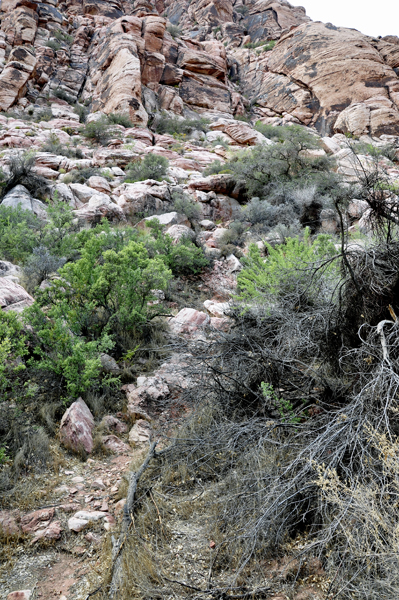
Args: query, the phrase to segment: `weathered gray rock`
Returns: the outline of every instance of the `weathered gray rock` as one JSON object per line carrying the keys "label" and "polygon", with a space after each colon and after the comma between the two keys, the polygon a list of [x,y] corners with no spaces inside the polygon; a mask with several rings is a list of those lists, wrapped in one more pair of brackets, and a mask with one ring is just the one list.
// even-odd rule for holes
{"label": "weathered gray rock", "polygon": [[22,185],[18,185],[5,195],[1,204],[3,206],[7,206],[13,208],[17,208],[19,207],[23,210],[27,210],[32,212],[41,219],[46,219],[46,205],[39,200],[32,197],[27,189]]}

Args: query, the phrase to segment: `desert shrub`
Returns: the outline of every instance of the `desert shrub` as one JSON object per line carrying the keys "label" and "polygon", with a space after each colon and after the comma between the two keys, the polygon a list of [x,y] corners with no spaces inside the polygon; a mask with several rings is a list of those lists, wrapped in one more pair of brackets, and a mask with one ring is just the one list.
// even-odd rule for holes
{"label": "desert shrub", "polygon": [[66,43],[67,45],[71,45],[73,42],[73,36],[64,31],[60,29],[53,32],[52,33],[53,35],[58,41]]}
{"label": "desert shrub", "polygon": [[79,122],[81,123],[85,123],[87,116],[89,112],[88,108],[84,105],[77,102],[74,106],[74,111],[79,117]]}
{"label": "desert shrub", "polygon": [[217,159],[209,165],[203,172],[204,176],[207,176],[222,173],[220,172],[228,170],[227,171],[231,172],[219,159]]}
{"label": "desert shrub", "polygon": [[[335,247],[328,235],[321,234],[313,242],[311,239],[310,230],[306,228],[304,237],[302,241],[297,238],[288,238],[284,244],[279,245],[274,248],[266,243],[266,247],[268,255],[266,259],[262,257],[259,248],[254,244],[250,244],[249,255],[241,260],[245,268],[239,273],[237,280],[240,300],[253,300],[257,298],[269,298],[273,296],[287,295],[296,291],[299,284],[298,280],[304,276],[304,272],[308,266],[332,257],[336,255]],[[335,266],[333,262],[331,268]]]}
{"label": "desert shrub", "polygon": [[15,263],[23,263],[37,244],[41,230],[43,226],[37,217],[30,211],[23,211],[20,207],[14,208],[0,205],[0,258]]}
{"label": "desert shrub", "polygon": [[45,107],[45,108],[38,110],[35,117],[31,117],[36,121],[40,122],[42,121],[47,122],[53,119],[53,114],[50,108],[49,107]]}
{"label": "desert shrub", "polygon": [[66,399],[73,399],[99,383],[101,368],[100,353],[109,351],[113,346],[113,342],[107,334],[102,335],[99,339],[88,341],[83,337],[74,334],[68,329],[67,324],[61,316],[62,311],[53,308],[45,314],[36,304],[25,311],[27,321],[33,327],[34,332],[31,336],[31,343],[33,347],[34,357],[27,362],[32,371],[44,371],[54,375],[63,389],[65,389]]}
{"label": "desert shrub", "polygon": [[110,124],[107,117],[102,117],[99,119],[85,124],[84,128],[82,128],[80,132],[82,136],[90,140],[99,144],[106,144],[109,140],[114,134],[114,133]]}
{"label": "desert shrub", "polygon": [[178,243],[174,243],[173,239],[167,234],[163,234],[163,228],[159,223],[158,219],[156,217],[148,221],[148,225],[152,232],[151,236],[145,243],[150,255],[155,257],[159,257],[174,275],[191,274],[197,274],[207,266],[209,262],[205,256],[202,248],[196,246],[192,241],[187,238],[181,239]]}
{"label": "desert shrub", "polygon": [[88,179],[92,176],[99,175],[107,179],[111,179],[107,175],[102,172],[100,168],[94,167],[84,167],[82,168],[74,169],[67,174],[63,179],[63,183],[78,183],[85,184]]}
{"label": "desert shrub", "polygon": [[167,30],[173,38],[180,37],[182,32],[181,33],[181,29],[176,25],[172,24],[168,24],[166,30],[167,28]]}
{"label": "desert shrub", "polygon": [[28,282],[28,286],[31,290],[42,282],[64,265],[66,259],[51,254],[46,246],[40,246],[33,248],[32,254],[31,254],[26,261],[23,270],[25,278]]}
{"label": "desert shrub", "polygon": [[75,104],[75,98],[69,94],[68,93],[68,92],[61,88],[58,88],[53,91],[55,97],[56,97],[67,102],[68,104],[73,105]]}
{"label": "desert shrub", "polygon": [[135,162],[129,164],[126,170],[126,177],[125,181],[128,183],[132,183],[149,179],[153,179],[159,181],[163,180],[166,176],[169,165],[169,161],[165,157],[154,154],[147,154],[143,160]]}
{"label": "desert shrub", "polygon": [[141,242],[130,241],[118,251],[106,248],[110,235],[95,235],[91,234],[80,251],[81,257],[76,262],[68,263],[59,271],[60,279],[53,281],[51,286],[40,294],[39,304],[43,306],[50,303],[52,307],[51,314],[65,320],[72,332],[78,336],[83,336],[89,340],[99,340],[104,333],[111,333],[121,337],[134,330],[135,326],[145,322],[150,313],[146,302],[153,298],[151,289],[165,289],[171,273],[159,257],[149,258],[147,251]]}
{"label": "desert shrub", "polygon": [[14,391],[15,377],[18,373],[25,369],[23,358],[27,353],[26,339],[23,333],[23,326],[16,313],[12,311],[6,313],[0,310],[0,394],[2,401],[12,397]]}
{"label": "desert shrub", "polygon": [[220,136],[219,136],[212,142],[212,146],[221,146],[227,150],[230,147],[228,141]]}
{"label": "desert shrub", "polygon": [[195,130],[199,130],[204,132],[208,131],[208,122],[205,118],[191,119],[184,119],[176,117],[170,117],[163,113],[154,121],[153,127],[158,134],[188,134]]}
{"label": "desert shrub", "polygon": [[248,13],[249,11],[249,10],[248,6],[244,5],[240,5],[235,8],[235,11],[239,13],[240,14],[244,15]]}
{"label": "desert shrub", "polygon": [[45,44],[46,46],[50,48],[55,52],[59,51],[61,49],[62,45],[59,40],[48,40]]}
{"label": "desert shrub", "polygon": [[185,214],[190,221],[196,221],[200,219],[201,213],[201,207],[187,194],[183,192],[177,191],[172,192],[172,210],[173,210],[181,214]]}
{"label": "desert shrub", "polygon": [[126,128],[130,128],[134,127],[134,125],[126,114],[118,113],[111,113],[108,115],[108,119],[109,123],[114,124],[120,125]]}
{"label": "desert shrub", "polygon": [[5,180],[1,190],[3,196],[16,186],[21,185],[25,186],[33,196],[40,197],[44,196],[48,188],[47,180],[43,177],[35,173],[33,169],[35,162],[35,155],[29,152],[19,153],[20,154],[10,156],[8,165],[9,169],[9,174]]}
{"label": "desert shrub", "polygon": [[47,141],[41,146],[41,151],[46,152],[52,153],[58,155],[65,156],[71,158],[75,158],[79,159],[83,158],[83,154],[81,150],[71,148],[61,143],[58,137],[53,133],[51,133]]}

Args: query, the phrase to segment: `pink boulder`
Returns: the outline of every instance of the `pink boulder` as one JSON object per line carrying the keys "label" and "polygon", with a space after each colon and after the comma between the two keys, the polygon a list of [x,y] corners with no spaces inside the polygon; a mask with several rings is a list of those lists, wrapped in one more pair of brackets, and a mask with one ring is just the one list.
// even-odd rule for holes
{"label": "pink boulder", "polygon": [[92,431],[94,427],[94,419],[92,414],[84,401],[80,398],[72,404],[62,417],[60,428],[60,438],[63,445],[67,448],[75,452],[80,452],[83,448],[89,455],[93,448],[93,444]]}
{"label": "pink boulder", "polygon": [[7,595],[7,600],[28,600],[31,598],[31,594],[32,594],[31,590],[21,590],[19,591],[14,591]]}
{"label": "pink boulder", "polygon": [[170,319],[169,325],[172,332],[177,335],[184,334],[190,337],[197,337],[201,332],[202,328],[210,323],[210,318],[206,313],[198,311],[192,308],[183,308],[176,316]]}
{"label": "pink boulder", "polygon": [[50,523],[54,516],[54,508],[49,508],[35,511],[24,516],[21,520],[22,531],[25,533],[33,533],[39,529],[46,528]]}
{"label": "pink boulder", "polygon": [[0,278],[0,308],[4,311],[12,310],[18,312],[20,312],[33,304],[34,300],[23,287],[6,277]]}

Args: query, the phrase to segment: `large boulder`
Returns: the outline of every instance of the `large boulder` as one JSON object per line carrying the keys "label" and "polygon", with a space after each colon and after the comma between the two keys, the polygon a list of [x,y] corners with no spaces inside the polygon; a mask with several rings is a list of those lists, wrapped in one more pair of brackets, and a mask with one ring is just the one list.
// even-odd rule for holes
{"label": "large boulder", "polygon": [[15,101],[23,96],[25,92],[25,87],[27,82],[33,74],[36,64],[35,50],[31,46],[20,46],[13,49],[10,54],[7,64],[0,74],[0,110],[7,110],[13,105]]}
{"label": "large boulder", "polygon": [[17,312],[21,312],[26,308],[33,304],[34,300],[23,287],[8,277],[0,277],[0,309],[6,312],[10,310]]}
{"label": "large boulder", "polygon": [[46,205],[39,200],[32,197],[27,189],[22,185],[17,185],[5,195],[1,204],[3,206],[7,206],[12,208],[16,208],[20,207],[21,210],[28,210],[34,213],[39,218],[44,220],[46,217]]}
{"label": "large boulder", "polygon": [[193,339],[198,337],[202,337],[204,327],[210,324],[210,316],[203,312],[198,311],[192,308],[184,308],[174,317],[169,319],[169,326],[171,331],[176,335],[183,335]]}
{"label": "large boulder", "polygon": [[90,454],[93,448],[93,440],[92,433],[94,426],[94,419],[88,407],[81,397],[72,404],[65,413],[62,418],[60,426],[60,440],[65,447],[75,452],[81,452],[82,448],[86,453]]}

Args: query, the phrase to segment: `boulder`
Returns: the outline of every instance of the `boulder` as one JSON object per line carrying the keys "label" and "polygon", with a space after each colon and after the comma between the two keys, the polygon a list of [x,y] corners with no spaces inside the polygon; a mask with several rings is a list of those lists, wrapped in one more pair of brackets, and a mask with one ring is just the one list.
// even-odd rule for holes
{"label": "boulder", "polygon": [[109,355],[105,353],[101,353],[100,358],[101,364],[104,372],[109,373],[116,373],[120,372],[120,368],[114,358]]}
{"label": "boulder", "polygon": [[228,302],[219,302],[212,300],[207,300],[204,302],[204,306],[211,315],[218,318],[222,318],[224,317],[226,312],[229,310],[230,306]]}
{"label": "boulder", "polygon": [[87,181],[88,186],[99,192],[101,192],[107,194],[111,194],[112,190],[108,181],[104,177],[96,176],[91,176]]}
{"label": "boulder", "polygon": [[80,452],[82,449],[90,455],[93,448],[93,442],[92,433],[94,426],[94,419],[89,409],[83,400],[80,398],[72,404],[65,413],[62,418],[60,426],[60,435],[61,443],[67,448],[75,452]]}
{"label": "boulder", "polygon": [[60,521],[54,521],[46,527],[42,529],[37,530],[31,542],[31,545],[42,539],[49,540],[56,540],[60,539],[63,528]]}
{"label": "boulder", "polygon": [[130,447],[121,440],[115,435],[109,435],[108,436],[104,436],[101,440],[103,447],[110,452],[117,455],[130,454]]}
{"label": "boulder", "polygon": [[32,197],[27,189],[22,185],[17,185],[5,195],[1,204],[3,206],[7,206],[12,208],[16,208],[20,207],[23,210],[28,210],[34,213],[39,219],[46,220],[46,205],[39,200]]}
{"label": "boulder", "polygon": [[126,424],[121,421],[117,418],[111,415],[105,415],[102,420],[101,422],[101,426],[111,431],[115,431],[117,433],[126,433],[128,428],[127,428]]}
{"label": "boulder", "polygon": [[6,277],[10,280],[18,284],[21,276],[22,271],[21,267],[15,265],[8,261],[0,260],[0,277]]}
{"label": "boulder", "polygon": [[90,523],[95,522],[106,517],[108,514],[101,511],[89,511],[83,510],[78,512],[68,520],[68,528],[70,531],[79,532],[86,528]]}
{"label": "boulder", "polygon": [[7,64],[0,74],[0,110],[8,110],[14,103],[17,100],[23,96],[25,92],[25,86],[34,71],[37,62],[34,49],[29,45],[15,47],[10,53]]}
{"label": "boulder", "polygon": [[132,428],[129,433],[129,442],[131,446],[136,447],[145,444],[149,442],[151,435],[151,428],[148,422],[140,419],[136,422]]}
{"label": "boulder", "polygon": [[23,533],[31,534],[40,529],[45,529],[51,522],[54,516],[55,510],[53,507],[48,509],[43,509],[35,511],[26,515],[21,518],[21,526]]}
{"label": "boulder", "polygon": [[192,241],[196,240],[195,239],[195,232],[190,228],[185,225],[181,224],[175,224],[168,228],[165,233],[172,237],[174,243],[178,243],[182,238],[187,238]]}
{"label": "boulder", "polygon": [[120,206],[111,200],[108,195],[96,192],[82,208],[74,211],[74,213],[79,220],[83,223],[97,224],[104,218],[111,222],[122,222],[126,220],[125,216]]}
{"label": "boulder", "polygon": [[174,211],[168,213],[147,217],[138,223],[138,227],[144,227],[146,222],[153,219],[157,219],[161,225],[166,226],[170,228],[173,225],[183,225],[188,228],[190,227],[190,223],[187,217]]}
{"label": "boulder", "polygon": [[11,310],[17,312],[21,312],[26,308],[33,304],[34,300],[24,288],[10,278],[6,277],[0,277],[0,309],[4,311]]}
{"label": "boulder", "polygon": [[[288,78],[288,84],[301,86],[296,101],[296,107],[305,111],[306,118],[295,112],[295,107],[285,109],[307,124],[309,115],[319,131],[329,131],[336,120],[339,113],[355,103],[363,103],[375,97],[380,97],[380,108],[386,100],[392,102],[392,108],[385,107],[385,125],[379,125],[376,129],[384,127],[386,132],[399,133],[398,109],[399,105],[399,79],[393,68],[387,64],[373,43],[372,39],[353,29],[348,29],[318,22],[303,23],[285,35],[275,47],[268,60],[268,84],[259,86],[262,88],[257,100],[260,104],[279,112],[279,108],[274,101],[276,97],[271,92],[274,78]],[[352,115],[358,128],[367,118],[367,110],[363,107],[355,110],[360,116]],[[284,98],[290,103],[291,87],[284,82],[279,88],[280,94],[279,102]]]}
{"label": "boulder", "polygon": [[169,326],[172,333],[176,335],[183,335],[192,338],[202,335],[204,327],[210,323],[210,318],[206,313],[198,311],[192,308],[183,308],[176,316],[169,319]]}

